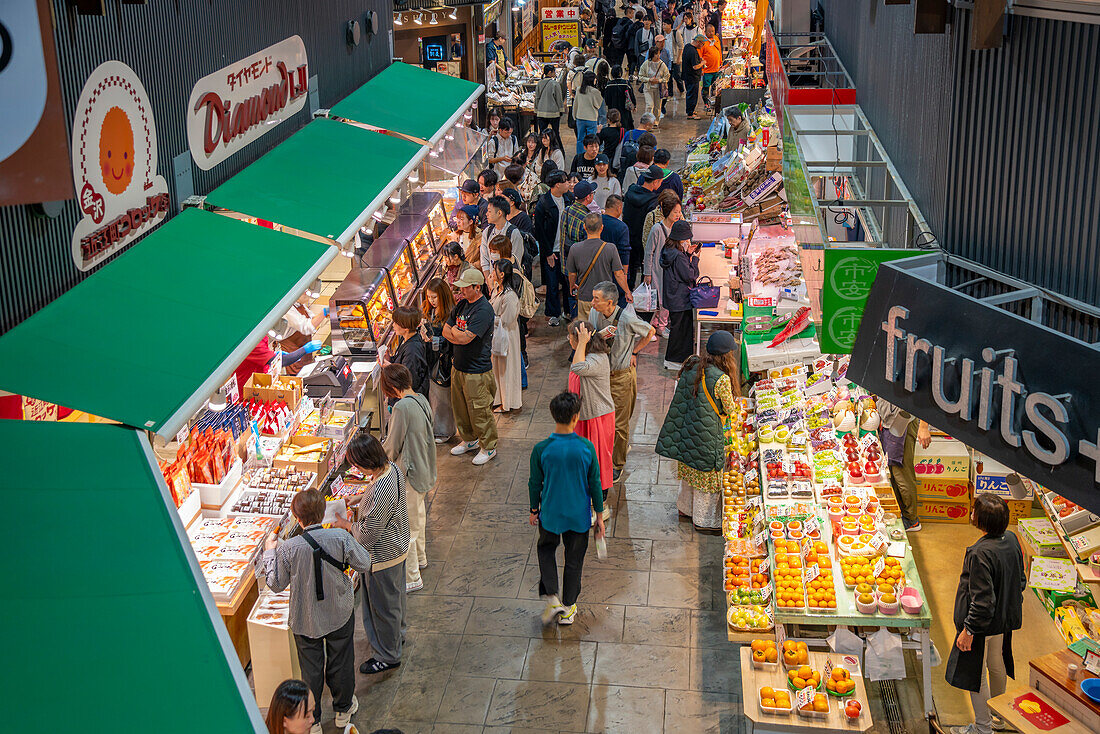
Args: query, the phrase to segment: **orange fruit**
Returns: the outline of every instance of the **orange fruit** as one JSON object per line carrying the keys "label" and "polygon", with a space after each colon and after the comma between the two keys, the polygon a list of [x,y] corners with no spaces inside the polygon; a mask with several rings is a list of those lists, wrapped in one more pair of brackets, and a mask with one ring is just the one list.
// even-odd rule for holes
{"label": "orange fruit", "polygon": [[765,686],[760,689],[760,694],[762,698],[774,698],[775,692],[773,688]]}

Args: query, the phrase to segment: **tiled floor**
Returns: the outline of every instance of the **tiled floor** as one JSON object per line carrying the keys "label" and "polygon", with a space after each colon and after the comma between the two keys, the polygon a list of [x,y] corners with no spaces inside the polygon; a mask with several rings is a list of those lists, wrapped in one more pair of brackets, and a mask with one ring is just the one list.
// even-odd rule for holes
{"label": "tiled floor", "polygon": [[[388,676],[358,676],[359,713],[353,719],[364,733],[385,725],[413,734],[428,732],[742,732],[739,664],[726,635],[720,584],[721,539],[696,533],[676,512],[674,467],[652,451],[674,383],[662,367],[657,345],[650,345],[639,361],[639,390],[632,444],[623,481],[612,490],[607,559],[587,555],[576,623],[572,627],[541,626],[534,529],[528,525],[529,450],[554,428],[547,409],[551,398],[565,388],[568,352],[563,329],[549,329],[541,315],[532,320],[529,381],[521,414],[500,418],[499,457],[482,468],[440,450],[438,486],[428,498],[428,567],[424,570],[425,590],[409,595],[407,649],[402,667]],[[685,140],[707,123],[671,119],[657,132],[660,145],[673,151],[674,161],[683,161]],[[357,641],[357,661],[370,654],[364,638]]]}

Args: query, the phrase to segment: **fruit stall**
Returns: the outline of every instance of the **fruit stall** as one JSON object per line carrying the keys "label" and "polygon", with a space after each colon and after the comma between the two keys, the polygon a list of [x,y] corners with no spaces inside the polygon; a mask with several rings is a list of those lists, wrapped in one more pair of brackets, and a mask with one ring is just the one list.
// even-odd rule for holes
{"label": "fruit stall", "polygon": [[740,410],[726,427],[727,465],[723,480],[724,565],[729,639],[743,644],[773,630],[782,647],[742,652],[758,664],[773,665],[772,656],[789,667],[802,659],[799,650],[826,647],[829,631],[844,626],[863,638],[885,627],[901,635],[903,648],[920,650],[926,711],[931,708],[930,634],[931,614],[887,476],[885,456],[876,432],[879,422],[875,399],[845,379],[846,359],[821,358],[812,365],[793,364],[773,369],[739,402]]}
{"label": "fruit stall", "polygon": [[788,640],[782,641],[783,653],[778,658],[775,640],[757,640],[740,649],[744,714],[752,721],[754,733],[815,731],[828,732],[866,732],[874,724],[867,703],[867,692],[858,660],[856,656],[809,651],[805,643]]}

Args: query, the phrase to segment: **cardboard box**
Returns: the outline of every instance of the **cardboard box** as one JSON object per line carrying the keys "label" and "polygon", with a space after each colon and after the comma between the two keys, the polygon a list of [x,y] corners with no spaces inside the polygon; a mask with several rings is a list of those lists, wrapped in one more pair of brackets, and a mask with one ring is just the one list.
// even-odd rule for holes
{"label": "cardboard box", "polygon": [[917,493],[919,498],[957,503],[970,501],[970,486],[968,480],[930,478],[918,475]]}
{"label": "cardboard box", "polygon": [[303,392],[302,379],[294,376],[282,376],[279,381],[283,385],[289,385],[290,389],[277,388],[273,386],[274,382],[271,376],[265,373],[254,373],[247,382],[242,393],[242,400],[255,399],[263,402],[280,401],[285,402],[292,411],[296,411],[302,398]]}
{"label": "cardboard box", "polygon": [[1076,601],[1091,606],[1095,605],[1092,595],[1083,584],[1079,583],[1073,593],[1060,592],[1038,589],[1033,590],[1053,620],[1055,610],[1067,602]]}
{"label": "cardboard box", "polygon": [[918,478],[951,479],[968,481],[970,477],[971,460],[968,448],[957,440],[945,438],[933,438],[927,450],[917,444],[915,451],[915,471]]}
{"label": "cardboard box", "polygon": [[1024,541],[1034,549],[1036,555],[1054,558],[1067,558],[1066,552],[1051,522],[1045,517],[1034,517],[1018,521],[1018,528]]}
{"label": "cardboard box", "polygon": [[1033,506],[1031,500],[1013,500],[1007,499],[1006,501],[1009,511],[1009,525],[1017,525],[1021,521],[1031,517]]}
{"label": "cardboard box", "polygon": [[917,511],[918,517],[922,522],[932,522],[965,524],[969,522],[970,502],[958,503],[922,499],[918,498],[918,507]]}
{"label": "cardboard box", "polygon": [[332,451],[334,440],[326,438],[303,436],[292,436],[284,446],[307,447],[322,446],[324,451],[320,459],[316,461],[292,460],[275,458],[272,465],[278,468],[292,468],[298,471],[313,472],[317,475],[313,486],[327,477],[332,467],[334,457]]}

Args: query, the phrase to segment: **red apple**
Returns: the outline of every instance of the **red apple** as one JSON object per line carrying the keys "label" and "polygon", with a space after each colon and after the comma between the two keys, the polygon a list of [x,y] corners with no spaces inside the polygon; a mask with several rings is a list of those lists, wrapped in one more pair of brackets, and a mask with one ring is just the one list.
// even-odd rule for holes
{"label": "red apple", "polygon": [[856,474],[860,473],[861,469],[860,462],[853,460],[848,462],[847,467],[848,471]]}
{"label": "red apple", "polygon": [[864,466],[864,473],[869,476],[873,476],[878,474],[879,468],[877,462],[868,459]]}
{"label": "red apple", "polygon": [[860,460],[859,454],[857,450],[853,448],[846,449],[846,457],[847,461],[851,462]]}
{"label": "red apple", "polygon": [[861,708],[861,704],[855,700],[850,700],[845,706],[845,715],[851,719],[855,719],[860,716]]}
{"label": "red apple", "polygon": [[871,444],[867,449],[866,454],[867,458],[875,460],[879,458],[880,453],[877,444]]}

